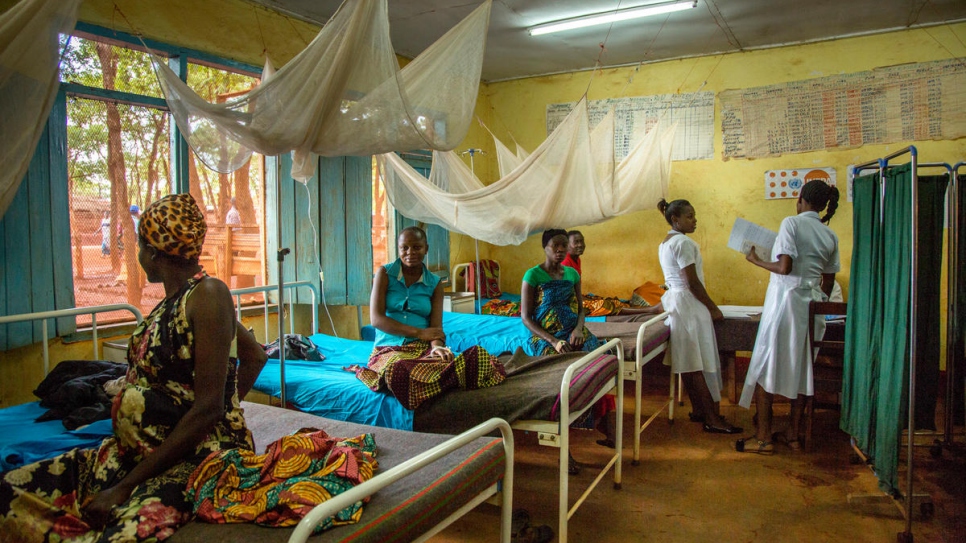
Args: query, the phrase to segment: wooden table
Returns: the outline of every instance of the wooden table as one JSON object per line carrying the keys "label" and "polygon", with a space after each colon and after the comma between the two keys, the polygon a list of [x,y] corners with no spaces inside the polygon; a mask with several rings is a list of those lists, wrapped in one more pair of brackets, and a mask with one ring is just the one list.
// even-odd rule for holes
{"label": "wooden table", "polygon": [[[737,315],[740,310],[728,311],[723,310],[726,315],[725,319],[714,323],[717,343],[721,362],[725,391],[730,402],[736,404],[740,396],[748,366],[747,359],[737,360],[736,351],[753,351],[760,318],[761,307],[752,307],[742,308],[747,313],[758,313],[754,315]],[[840,321],[827,322],[826,329],[826,339],[841,339],[844,335],[844,323]]]}
{"label": "wooden table", "polygon": [[727,315],[725,319],[714,323],[726,395],[732,405],[737,403],[748,367],[746,358],[740,364],[736,357],[736,351],[752,351],[754,347],[760,316],[743,316]]}

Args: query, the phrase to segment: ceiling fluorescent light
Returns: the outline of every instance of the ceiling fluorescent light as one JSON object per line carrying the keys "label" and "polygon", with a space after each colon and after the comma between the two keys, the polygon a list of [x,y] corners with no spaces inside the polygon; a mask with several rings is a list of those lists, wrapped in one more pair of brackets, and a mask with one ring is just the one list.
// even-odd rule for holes
{"label": "ceiling fluorescent light", "polygon": [[634,19],[695,8],[698,0],[685,0],[681,1],[667,2],[584,16],[538,25],[528,29],[529,35],[534,36],[590,26]]}

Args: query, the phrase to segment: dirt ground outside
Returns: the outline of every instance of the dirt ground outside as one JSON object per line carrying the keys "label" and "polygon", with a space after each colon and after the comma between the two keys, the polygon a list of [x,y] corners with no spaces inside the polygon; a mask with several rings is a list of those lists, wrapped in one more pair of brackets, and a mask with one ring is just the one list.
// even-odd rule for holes
{"label": "dirt ground outside", "polygon": [[[74,282],[75,306],[82,307],[120,303],[130,303],[127,298],[126,269],[122,264],[120,273],[114,273],[111,268],[111,259],[109,255],[103,255],[99,244],[82,246],[83,273],[81,277],[75,263]],[[147,283],[142,271],[138,270],[141,275],[143,287],[139,308],[143,315],[147,315],[160,301],[164,296],[163,285]],[[98,324],[131,320],[130,312],[122,312],[98,314]],[[90,318],[86,316],[78,316],[78,326],[90,325]]]}

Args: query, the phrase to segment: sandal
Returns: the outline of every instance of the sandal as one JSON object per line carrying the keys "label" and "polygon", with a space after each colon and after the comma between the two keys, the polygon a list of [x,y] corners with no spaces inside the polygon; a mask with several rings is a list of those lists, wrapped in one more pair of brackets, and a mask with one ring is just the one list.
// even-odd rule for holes
{"label": "sandal", "polygon": [[798,439],[790,440],[785,432],[776,432],[772,434],[772,442],[777,443],[784,445],[788,447],[793,451],[801,451],[802,447],[801,441]]}
{"label": "sandal", "polygon": [[[770,441],[764,441],[756,439],[749,440],[743,438],[737,440],[735,443],[735,450],[738,452],[753,453],[763,455],[770,455],[774,454],[774,444]],[[749,441],[753,441],[749,446],[745,443]]]}

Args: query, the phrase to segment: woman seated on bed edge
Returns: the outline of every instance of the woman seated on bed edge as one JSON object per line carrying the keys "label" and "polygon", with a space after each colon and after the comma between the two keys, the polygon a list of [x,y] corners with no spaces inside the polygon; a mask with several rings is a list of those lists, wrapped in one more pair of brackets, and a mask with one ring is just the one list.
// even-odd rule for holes
{"label": "woman seated on bed edge", "polygon": [[370,320],[376,331],[374,349],[366,367],[352,367],[358,378],[374,391],[386,389],[408,409],[416,409],[421,402],[456,388],[476,389],[499,385],[505,378],[505,369],[500,361],[481,347],[474,346],[455,356],[446,346],[442,325],[443,287],[438,276],[429,271],[423,261],[429,249],[425,232],[420,227],[406,227],[397,238],[398,260],[376,269],[370,301]]}
{"label": "woman seated on bed edge", "polygon": [[[584,327],[584,315],[580,276],[576,269],[563,265],[568,249],[568,232],[562,229],[550,229],[543,232],[542,241],[546,261],[525,272],[521,288],[521,319],[532,335],[524,349],[528,355],[535,356],[576,351],[592,351],[603,344]],[[609,414],[617,407],[613,397],[607,395],[592,409],[587,411],[589,418],[573,423],[577,427],[596,428],[607,435],[607,439],[598,440],[598,444],[614,447],[614,422]],[[570,473],[575,473],[580,470],[571,457]]]}
{"label": "woman seated on bed edge", "polygon": [[164,283],[165,297],[133,332],[127,354],[129,369],[121,390],[114,398],[112,412],[114,434],[94,449],[79,449],[7,472],[0,483],[0,533],[14,541],[58,541],[63,540],[136,541],[164,539],[192,518],[192,505],[184,491],[190,474],[211,452],[231,448],[252,449],[253,443],[239,404],[265,362],[265,355],[236,364],[235,339],[255,341],[245,334],[236,338],[236,322],[229,288],[218,279],[208,277],[197,261],[206,235],[206,223],[192,196],[178,193],[156,201],[145,210],[138,225],[139,262],[151,283]]}

